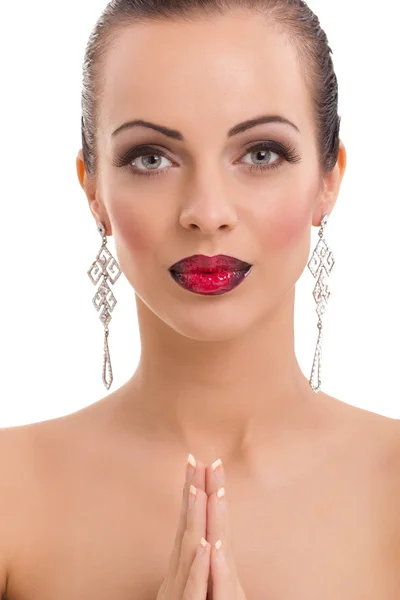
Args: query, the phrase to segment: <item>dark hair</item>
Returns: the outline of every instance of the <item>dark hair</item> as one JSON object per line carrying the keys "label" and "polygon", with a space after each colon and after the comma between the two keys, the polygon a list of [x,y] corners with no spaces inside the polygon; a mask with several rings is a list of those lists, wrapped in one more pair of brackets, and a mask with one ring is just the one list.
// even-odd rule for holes
{"label": "dark hair", "polygon": [[101,96],[100,84],[103,59],[109,48],[117,38],[121,28],[137,24],[147,24],[152,21],[163,20],[177,20],[186,21],[217,14],[224,15],[231,9],[246,9],[266,17],[275,29],[285,35],[292,42],[297,53],[301,70],[310,93],[315,111],[319,164],[322,173],[331,171],[335,165],[338,157],[340,118],[338,114],[338,85],[327,37],[321,26],[318,18],[303,0],[110,0],[92,31],[87,44],[83,68],[82,113],[82,146],[86,172],[90,175],[95,175],[97,170],[97,154],[96,141],[98,100]]}

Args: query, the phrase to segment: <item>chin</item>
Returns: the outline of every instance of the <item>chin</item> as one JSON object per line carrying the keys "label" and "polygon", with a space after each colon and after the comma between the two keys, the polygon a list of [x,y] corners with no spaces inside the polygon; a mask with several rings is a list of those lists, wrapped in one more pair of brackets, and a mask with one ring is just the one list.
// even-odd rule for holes
{"label": "chin", "polygon": [[[186,337],[197,341],[212,342],[221,342],[235,339],[240,336],[253,327],[259,319],[254,304],[250,308],[246,302],[246,306],[233,303],[229,307],[229,302],[217,305],[211,303],[206,303],[201,306],[189,307],[180,307],[179,313],[172,309],[169,317],[165,317],[166,313],[164,309],[164,322],[177,332]],[[265,313],[265,305],[263,308]]]}

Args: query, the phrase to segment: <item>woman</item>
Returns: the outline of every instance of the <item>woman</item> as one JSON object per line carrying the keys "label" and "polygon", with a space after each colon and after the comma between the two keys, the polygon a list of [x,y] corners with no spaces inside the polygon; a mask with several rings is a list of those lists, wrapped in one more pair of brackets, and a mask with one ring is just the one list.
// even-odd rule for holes
{"label": "woman", "polygon": [[[346,165],[345,147],[338,137],[337,86],[327,39],[311,10],[301,0],[163,0],[115,0],[108,6],[90,38],[85,61],[82,132],[84,144],[77,157],[77,172],[96,224],[104,224],[103,244],[113,234],[120,268],[135,290],[142,348],[139,366],[129,381],[94,404],[68,416],[0,432],[4,492],[0,502],[0,562],[2,590],[8,600],[206,600],[339,600],[394,600],[400,598],[399,503],[399,422],[350,406],[312,387],[295,358],[293,325],[295,284],[309,260],[311,226],[323,226],[335,206]],[[106,334],[104,379],[108,389],[112,380],[107,338],[112,301],[102,316]],[[185,458],[190,454],[183,482]]]}

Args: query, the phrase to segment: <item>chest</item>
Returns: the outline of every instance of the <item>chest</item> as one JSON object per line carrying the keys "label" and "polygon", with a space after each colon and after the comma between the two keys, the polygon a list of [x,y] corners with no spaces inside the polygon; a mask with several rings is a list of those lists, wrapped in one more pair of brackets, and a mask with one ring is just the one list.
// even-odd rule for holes
{"label": "chest", "polygon": [[[397,600],[400,596],[400,568],[396,563],[394,535],[390,524],[391,515],[386,498],[372,482],[360,477],[344,475],[340,478],[314,477],[305,483],[264,491],[236,482],[226,486],[232,529],[233,548],[240,580],[249,600]],[[41,502],[32,504],[24,523],[26,535],[21,542],[19,557],[11,577],[8,596],[9,600],[137,600],[154,600],[168,565],[180,510],[180,482],[161,489],[144,479],[139,487],[136,480],[109,476],[105,479],[75,482],[75,487],[48,490]]]}

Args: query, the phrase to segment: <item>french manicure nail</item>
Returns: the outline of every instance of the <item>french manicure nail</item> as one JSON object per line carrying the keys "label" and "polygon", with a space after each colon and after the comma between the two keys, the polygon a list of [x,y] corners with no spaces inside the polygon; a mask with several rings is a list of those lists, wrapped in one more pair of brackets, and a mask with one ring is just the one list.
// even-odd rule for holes
{"label": "french manicure nail", "polygon": [[189,496],[189,509],[191,509],[194,505],[197,493],[197,489],[192,485],[190,485]]}
{"label": "french manicure nail", "polygon": [[225,489],[226,488],[222,487],[217,491],[217,499],[218,497],[220,507],[224,509],[225,507]]}
{"label": "french manicure nail", "polygon": [[196,469],[196,461],[193,455],[189,453],[187,460],[186,478],[186,482],[188,482],[192,480],[194,476]]}
{"label": "french manicure nail", "polygon": [[196,557],[199,557],[203,555],[205,550],[207,546],[207,542],[203,536],[201,539],[200,545],[199,545],[196,553]]}
{"label": "french manicure nail", "polygon": [[223,472],[222,466],[222,462],[220,458],[219,458],[213,463],[212,464],[212,469],[214,473],[214,476],[218,484],[221,485],[224,483]]}
{"label": "french manicure nail", "polygon": [[220,562],[225,562],[226,560],[225,556],[224,549],[222,546],[222,542],[223,541],[219,540],[215,543],[215,548],[217,551],[217,561]]}

